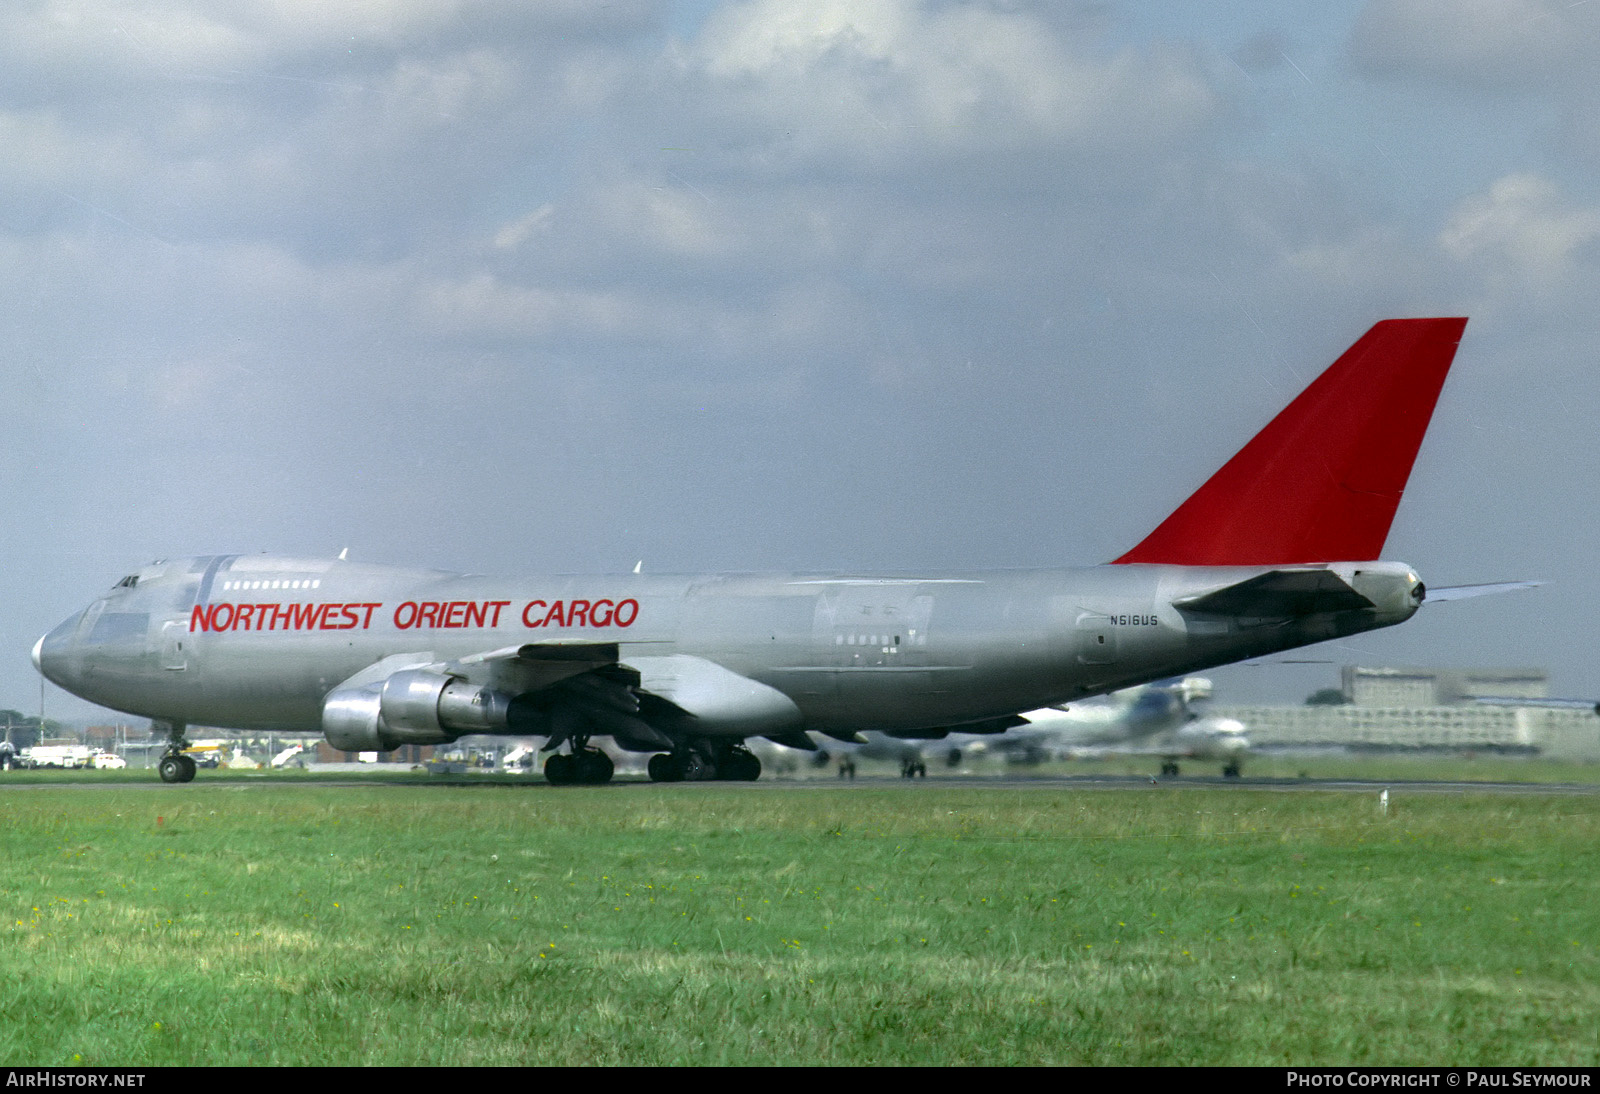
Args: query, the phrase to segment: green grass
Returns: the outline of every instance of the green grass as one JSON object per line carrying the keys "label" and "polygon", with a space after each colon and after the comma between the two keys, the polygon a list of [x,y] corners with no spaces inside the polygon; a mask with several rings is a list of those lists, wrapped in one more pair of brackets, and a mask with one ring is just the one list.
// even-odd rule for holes
{"label": "green grass", "polygon": [[1596,1064],[1600,1058],[1600,797],[1395,794],[1385,817],[1372,794],[1152,788],[1109,790],[823,787],[784,791],[713,784],[608,788],[256,785],[202,779],[184,788],[32,789],[0,795],[5,854],[0,860],[0,1065],[868,1063],[1309,1064]]}
{"label": "green grass", "polygon": [[[1536,756],[1493,754],[1466,754],[1430,751],[1398,752],[1251,753],[1242,761],[1245,778],[1291,778],[1389,780],[1397,782],[1420,780],[1600,784],[1600,764],[1569,763]],[[1159,771],[1160,757],[1114,756],[1050,764],[1035,770],[1055,775],[1124,774],[1148,775]],[[1221,772],[1219,763],[1187,760],[1180,763],[1184,775],[1216,776]],[[1000,772],[1006,769],[999,763],[971,768],[975,772]]]}

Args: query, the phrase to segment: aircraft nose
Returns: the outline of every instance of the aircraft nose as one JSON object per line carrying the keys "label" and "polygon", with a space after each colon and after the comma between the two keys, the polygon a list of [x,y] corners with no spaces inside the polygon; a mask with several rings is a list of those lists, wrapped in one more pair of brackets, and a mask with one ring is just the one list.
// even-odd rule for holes
{"label": "aircraft nose", "polygon": [[54,683],[64,686],[65,675],[71,672],[74,638],[81,613],[69,618],[39,639],[32,648],[30,657],[35,668],[47,679]]}

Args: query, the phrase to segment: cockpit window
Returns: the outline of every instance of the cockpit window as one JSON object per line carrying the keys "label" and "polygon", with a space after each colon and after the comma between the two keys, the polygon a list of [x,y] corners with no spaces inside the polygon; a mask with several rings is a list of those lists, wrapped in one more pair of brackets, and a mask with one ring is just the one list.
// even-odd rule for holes
{"label": "cockpit window", "polygon": [[116,588],[132,588],[137,585],[139,579],[137,574],[133,574],[125,577],[114,586]]}

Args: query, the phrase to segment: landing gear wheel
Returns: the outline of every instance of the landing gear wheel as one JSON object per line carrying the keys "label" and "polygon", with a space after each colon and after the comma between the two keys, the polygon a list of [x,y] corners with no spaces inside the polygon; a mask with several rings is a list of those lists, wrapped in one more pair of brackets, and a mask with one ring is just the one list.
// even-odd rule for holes
{"label": "landing gear wheel", "polygon": [[720,766],[693,748],[653,755],[647,765],[647,771],[653,782],[704,781],[719,778]]}
{"label": "landing gear wheel", "polygon": [[170,784],[191,782],[195,776],[196,764],[193,758],[184,754],[184,750],[191,746],[184,736],[184,723],[156,719],[151,722],[152,737],[158,734],[167,736],[167,744],[157,765],[158,774],[162,781]]}
{"label": "landing gear wheel", "polygon": [[1241,773],[1240,765],[1235,763],[1230,763],[1223,768],[1223,774],[1225,778],[1239,778]]}
{"label": "landing gear wheel", "polygon": [[553,785],[600,785],[610,781],[614,773],[614,764],[606,753],[597,749],[584,749],[577,753],[552,755],[545,763],[544,771],[547,781]]}
{"label": "landing gear wheel", "polygon": [[1175,777],[1179,775],[1179,767],[1177,763],[1172,761],[1164,761],[1161,767],[1161,774],[1165,777]]}
{"label": "landing gear wheel", "polygon": [[651,780],[655,782],[671,782],[682,781],[684,777],[683,766],[675,755],[668,753],[659,753],[652,756],[647,765],[647,772]]}
{"label": "landing gear wheel", "polygon": [[610,781],[614,773],[614,764],[606,753],[597,749],[586,749],[572,757],[576,765],[576,782],[586,785],[601,785]]}
{"label": "landing gear wheel", "polygon": [[573,757],[562,753],[558,753],[549,757],[544,766],[544,773],[547,780],[551,785],[570,785],[576,781],[576,765]]}
{"label": "landing gear wheel", "polygon": [[721,758],[716,769],[716,777],[725,781],[756,781],[760,778],[761,768],[759,759],[747,750],[742,748],[730,749],[727,755]]}

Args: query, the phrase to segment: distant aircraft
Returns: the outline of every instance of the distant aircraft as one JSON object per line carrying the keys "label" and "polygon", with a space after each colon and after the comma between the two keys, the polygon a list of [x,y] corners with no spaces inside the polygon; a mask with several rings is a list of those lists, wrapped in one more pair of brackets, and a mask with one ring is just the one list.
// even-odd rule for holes
{"label": "distant aircraft", "polygon": [[1004,736],[1017,733],[1023,752],[1076,755],[1100,753],[1136,753],[1162,757],[1162,775],[1178,775],[1180,759],[1220,762],[1224,776],[1237,777],[1250,746],[1244,725],[1236,719],[1200,714],[1191,704],[1211,697],[1213,687],[1207,678],[1189,677],[1170,683],[1149,685],[1114,694],[1109,703],[1084,703],[1023,713],[1030,725],[1009,731]]}
{"label": "distant aircraft", "polygon": [[858,758],[898,762],[904,775],[925,774],[928,763],[953,768],[968,760],[987,755],[1001,756],[1012,764],[1037,764],[1052,759],[1106,753],[1160,756],[1162,775],[1178,775],[1180,760],[1191,759],[1221,762],[1225,776],[1237,776],[1250,746],[1243,725],[1236,719],[1200,715],[1190,704],[1211,697],[1212,682],[1198,676],[1146,685],[1114,693],[1105,700],[1042,708],[1018,715],[1024,723],[992,735],[953,732],[943,739],[931,742],[898,738],[879,733],[867,734],[865,744],[819,742],[813,761],[819,767],[835,761],[849,763]]}
{"label": "distant aircraft", "polygon": [[1025,723],[1021,713],[1403,622],[1420,608],[1427,590],[1409,564],[1377,560],[1466,322],[1465,318],[1389,319],[1374,326],[1143,541],[1109,565],[1052,570],[939,573],[481,577],[317,558],[229,554],[158,562],[131,574],[36,642],[31,658],[46,678],[84,699],[151,720],[171,741],[158,769],[168,783],[194,778],[184,734],[189,724],[288,734],[320,730],[334,749],[368,753],[486,733],[545,738],[545,775],[554,783],[605,783],[615,766],[594,738],[645,754],[653,780],[758,778],[760,763],[743,742],[754,736],[808,749],[807,730],[851,740],[867,729],[915,739],[999,732]]}

